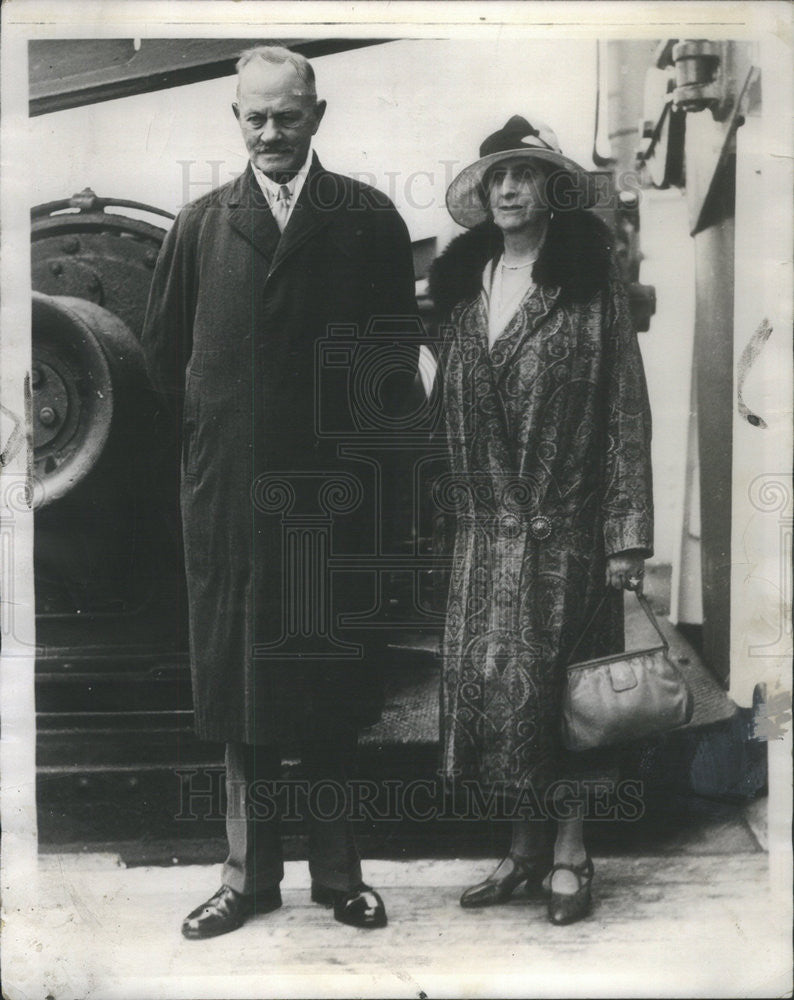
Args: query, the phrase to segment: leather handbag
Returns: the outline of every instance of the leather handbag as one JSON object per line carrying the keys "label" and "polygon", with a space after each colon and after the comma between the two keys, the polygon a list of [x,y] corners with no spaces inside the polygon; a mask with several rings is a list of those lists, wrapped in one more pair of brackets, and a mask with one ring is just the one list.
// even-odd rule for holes
{"label": "leather handbag", "polygon": [[[569,663],[567,667],[567,685],[563,703],[562,726],[563,740],[568,749],[578,751],[625,743],[658,734],[690,722],[694,707],[692,693],[685,679],[668,655],[668,644],[645,597],[637,592],[638,602],[659,636],[661,644],[631,653],[620,653],[580,662]],[[605,595],[572,652],[571,661],[604,604]]]}

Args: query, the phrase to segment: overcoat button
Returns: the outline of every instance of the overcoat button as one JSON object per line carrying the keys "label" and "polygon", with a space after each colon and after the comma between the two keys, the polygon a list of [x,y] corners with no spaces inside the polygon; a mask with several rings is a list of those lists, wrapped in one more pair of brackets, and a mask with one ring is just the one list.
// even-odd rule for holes
{"label": "overcoat button", "polygon": [[549,518],[543,515],[537,515],[531,519],[529,527],[532,535],[535,539],[540,540],[548,538],[551,533],[552,527]]}

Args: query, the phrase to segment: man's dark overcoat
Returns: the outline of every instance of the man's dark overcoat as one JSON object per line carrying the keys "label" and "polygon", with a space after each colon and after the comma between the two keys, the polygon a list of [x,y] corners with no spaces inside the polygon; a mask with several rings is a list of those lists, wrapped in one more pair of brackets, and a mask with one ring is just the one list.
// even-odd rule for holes
{"label": "man's dark overcoat", "polygon": [[[281,235],[250,166],[240,177],[183,208],[166,238],[154,274],[143,340],[153,380],[165,400],[172,439],[180,441],[182,524],[189,603],[190,645],[196,732],[203,739],[257,743],[283,738],[296,719],[289,707],[314,697],[320,714],[345,713],[359,723],[372,721],[371,663],[357,654],[324,660],[324,653],[340,641],[334,616],[345,611],[367,611],[361,585],[368,573],[337,574],[331,604],[328,577],[321,568],[327,556],[366,556],[374,551],[374,465],[338,456],[339,443],[350,445],[372,409],[392,412],[411,385],[416,353],[401,336],[416,309],[410,239],[403,221],[387,197],[366,185],[324,170],[315,156],[285,232]],[[360,340],[375,320],[374,335],[375,349]]]}

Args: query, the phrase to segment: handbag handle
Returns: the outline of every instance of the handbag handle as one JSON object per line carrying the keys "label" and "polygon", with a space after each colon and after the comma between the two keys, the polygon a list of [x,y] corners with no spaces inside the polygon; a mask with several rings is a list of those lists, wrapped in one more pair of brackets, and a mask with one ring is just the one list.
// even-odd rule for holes
{"label": "handbag handle", "polygon": [[[609,591],[605,591],[594,612],[581,633],[569,656],[566,667],[575,662],[575,655],[585,637],[600,613],[609,595]],[[668,643],[645,596],[634,590],[634,592],[641,607],[657,634],[665,651],[669,649]]]}

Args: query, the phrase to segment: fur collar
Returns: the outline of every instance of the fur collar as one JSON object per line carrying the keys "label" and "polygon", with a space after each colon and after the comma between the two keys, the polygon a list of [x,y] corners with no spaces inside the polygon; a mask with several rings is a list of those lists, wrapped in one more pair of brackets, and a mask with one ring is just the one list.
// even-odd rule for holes
{"label": "fur collar", "polygon": [[[533,269],[533,277],[538,286],[560,286],[560,303],[586,302],[608,285],[613,238],[608,226],[590,211],[576,210],[565,212],[556,211],[550,222],[546,240]],[[439,316],[448,316],[458,302],[476,297],[480,292],[483,269],[488,260],[498,257],[502,249],[501,231],[489,220],[454,239],[432,265],[429,275],[429,291]]]}

